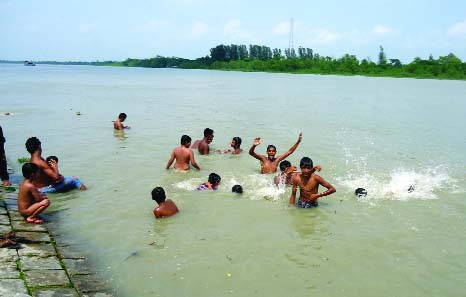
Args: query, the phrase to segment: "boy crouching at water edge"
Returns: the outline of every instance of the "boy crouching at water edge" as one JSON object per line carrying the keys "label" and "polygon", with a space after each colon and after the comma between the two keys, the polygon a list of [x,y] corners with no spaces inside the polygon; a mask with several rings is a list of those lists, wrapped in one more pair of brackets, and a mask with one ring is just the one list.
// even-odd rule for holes
{"label": "boy crouching at water edge", "polygon": [[[335,193],[336,189],[329,183],[324,179],[315,173],[316,169],[313,167],[313,163],[311,159],[307,157],[303,157],[300,162],[300,166],[301,172],[293,176],[291,181],[292,185],[292,190],[290,198],[290,205],[295,205],[295,202],[297,189],[299,186],[300,192],[300,196],[298,201],[296,204],[297,207],[306,208],[317,207],[318,205],[317,199],[321,197],[329,195]],[[318,193],[319,184],[323,186],[328,189],[322,193]]]}
{"label": "boy crouching at water edge", "polygon": [[158,203],[158,207],[156,207],[153,211],[154,214],[156,218],[160,218],[167,217],[171,216],[175,214],[179,211],[177,207],[174,202],[170,199],[166,199],[166,196],[163,188],[161,187],[157,187],[152,190],[151,194],[152,196],[152,200],[154,200]]}
{"label": "boy crouching at water edge", "polygon": [[50,202],[44,194],[40,194],[37,188],[33,183],[39,174],[39,168],[36,164],[32,163],[25,163],[22,167],[22,172],[25,179],[21,183],[19,188],[18,201],[17,199],[19,213],[24,217],[27,223],[42,224],[44,221],[37,216],[46,209],[50,204]]}

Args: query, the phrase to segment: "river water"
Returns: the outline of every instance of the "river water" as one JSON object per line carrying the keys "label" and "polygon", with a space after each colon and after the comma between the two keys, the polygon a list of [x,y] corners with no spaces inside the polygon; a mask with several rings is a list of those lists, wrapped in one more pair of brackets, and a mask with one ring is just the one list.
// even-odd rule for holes
{"label": "river water", "polygon": [[[52,205],[48,211],[60,226],[64,236],[91,259],[100,273],[108,280],[119,296],[378,296],[464,296],[466,273],[466,82],[403,79],[230,72],[193,70],[41,65],[34,67],[0,64],[0,123],[5,133],[7,158],[16,176],[21,172],[17,158],[28,156],[24,144],[28,137],[35,136],[42,140],[43,156],[58,155],[61,173],[79,177],[89,190],[50,195]],[[313,209],[288,208],[290,188],[278,189],[272,183],[272,175],[260,175],[259,162],[247,154],[255,136],[261,136],[262,142],[256,150],[264,155],[268,144],[275,144],[280,155],[295,143],[301,131],[304,139],[295,153],[288,158],[295,165],[305,155],[324,168],[319,174],[337,188],[337,193],[320,199],[320,207]],[[227,149],[233,136],[241,136],[245,152],[238,156],[215,154],[195,157],[202,170],[182,173],[164,169],[173,148],[178,146],[182,133],[199,140],[207,126],[216,132],[210,149]],[[155,220],[150,192],[154,186],[162,186],[179,207],[181,213],[167,219]],[[214,193],[193,191],[213,171],[223,177],[220,189]],[[126,123],[132,128],[122,133],[114,133],[112,122],[121,111],[129,114]],[[353,194],[357,187],[367,188],[368,196],[358,199]],[[239,183],[246,192],[242,195],[231,194],[231,186]],[[416,188],[411,194],[406,190],[412,185]]]}

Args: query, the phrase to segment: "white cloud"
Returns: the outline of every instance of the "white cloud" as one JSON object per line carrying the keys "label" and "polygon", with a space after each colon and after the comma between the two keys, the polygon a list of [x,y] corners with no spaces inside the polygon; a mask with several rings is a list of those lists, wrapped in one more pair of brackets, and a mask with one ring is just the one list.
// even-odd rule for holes
{"label": "white cloud", "polygon": [[273,33],[280,35],[289,34],[290,30],[290,22],[286,21],[278,24],[273,28]]}
{"label": "white cloud", "polygon": [[162,30],[165,30],[171,26],[172,26],[172,23],[168,21],[162,20],[149,20],[140,25],[135,27],[135,31],[138,32],[149,32],[153,33],[154,32],[158,32]]}
{"label": "white cloud", "polygon": [[224,35],[226,39],[232,42],[243,42],[251,41],[252,37],[252,35],[250,32],[246,31],[241,28],[241,21],[237,19],[231,19],[224,27]]}
{"label": "white cloud", "polygon": [[342,34],[337,32],[332,32],[326,29],[322,28],[317,28],[319,29],[314,29],[310,31],[309,32],[308,42],[310,43],[317,44],[329,44],[337,41],[341,39],[342,38]]}
{"label": "white cloud", "polygon": [[204,22],[198,21],[196,22],[195,22],[191,30],[190,37],[194,39],[200,38],[202,36],[208,31],[208,27]]}
{"label": "white cloud", "polygon": [[461,21],[463,22],[459,22],[451,26],[447,31],[447,35],[453,37],[466,37],[466,21]]}
{"label": "white cloud", "polygon": [[393,30],[392,28],[381,25],[377,25],[372,29],[372,33],[379,36],[383,36],[388,34],[392,32],[393,32]]}
{"label": "white cloud", "polygon": [[234,20],[231,20],[225,25],[224,30],[224,35],[227,36],[235,35],[238,32],[241,25],[241,24],[240,20],[236,19],[232,19]]}

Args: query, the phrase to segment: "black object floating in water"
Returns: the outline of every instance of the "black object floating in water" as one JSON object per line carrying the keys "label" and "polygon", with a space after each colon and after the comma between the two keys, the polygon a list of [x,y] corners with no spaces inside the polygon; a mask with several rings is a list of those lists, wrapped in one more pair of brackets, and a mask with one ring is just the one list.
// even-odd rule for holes
{"label": "black object floating in water", "polygon": [[355,194],[358,198],[367,196],[367,190],[363,188],[358,188],[355,190]]}
{"label": "black object floating in water", "polygon": [[408,193],[414,192],[415,191],[415,187],[413,185],[409,185],[411,186],[408,188]]}

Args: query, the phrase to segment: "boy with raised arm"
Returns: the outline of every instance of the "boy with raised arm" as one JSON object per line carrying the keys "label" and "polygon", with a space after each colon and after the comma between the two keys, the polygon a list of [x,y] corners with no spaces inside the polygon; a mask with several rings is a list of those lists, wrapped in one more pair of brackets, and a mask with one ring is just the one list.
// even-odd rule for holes
{"label": "boy with raised arm", "polygon": [[64,180],[63,176],[59,174],[58,169],[56,162],[52,161],[48,164],[42,157],[42,152],[41,143],[39,139],[35,137],[30,137],[25,144],[27,151],[31,154],[30,163],[33,163],[37,165],[39,169],[37,176],[34,180],[34,185],[38,188],[39,192],[47,192],[49,186],[60,183]]}
{"label": "boy with raised arm", "polygon": [[153,211],[155,217],[158,218],[168,217],[173,215],[177,213],[179,211],[177,207],[174,202],[170,199],[166,199],[166,196],[163,188],[161,187],[157,187],[153,189],[151,193],[152,199],[156,201],[158,205]]}
{"label": "boy with raised arm", "polygon": [[300,133],[297,142],[285,153],[281,155],[277,158],[275,157],[276,153],[276,147],[273,145],[269,145],[267,148],[267,156],[261,155],[255,153],[255,147],[260,144],[260,137],[255,138],[252,146],[249,151],[249,154],[261,162],[261,174],[276,173],[279,162],[283,160],[294,152],[298,146],[302,139],[302,133]]}
{"label": "boy with raised arm", "polygon": [[[292,177],[292,190],[290,198],[290,206],[294,206],[296,197],[297,188],[299,187],[300,191],[300,196],[298,201],[296,204],[297,207],[306,208],[317,207],[318,205],[317,199],[321,197],[329,195],[335,193],[336,189],[329,183],[324,179],[315,173],[315,168],[313,167],[313,163],[311,159],[307,157],[303,157],[300,162],[301,173],[297,174]],[[328,189],[325,192],[318,193],[319,184]]]}
{"label": "boy with raised arm", "polygon": [[45,194],[40,194],[37,188],[34,184],[34,181],[39,177],[39,173],[40,169],[36,164],[32,163],[25,163],[22,167],[22,172],[25,179],[21,183],[19,189],[17,204],[19,213],[24,217],[27,223],[38,224],[42,224],[44,221],[37,216],[46,209],[50,204],[50,203]]}
{"label": "boy with raised arm", "polygon": [[193,152],[190,148],[191,142],[191,138],[187,135],[183,135],[181,138],[181,146],[177,147],[173,150],[170,158],[166,166],[167,171],[171,167],[172,163],[176,160],[174,167],[174,169],[181,170],[185,171],[190,170],[190,162],[193,167],[199,170],[201,169],[195,161]]}

